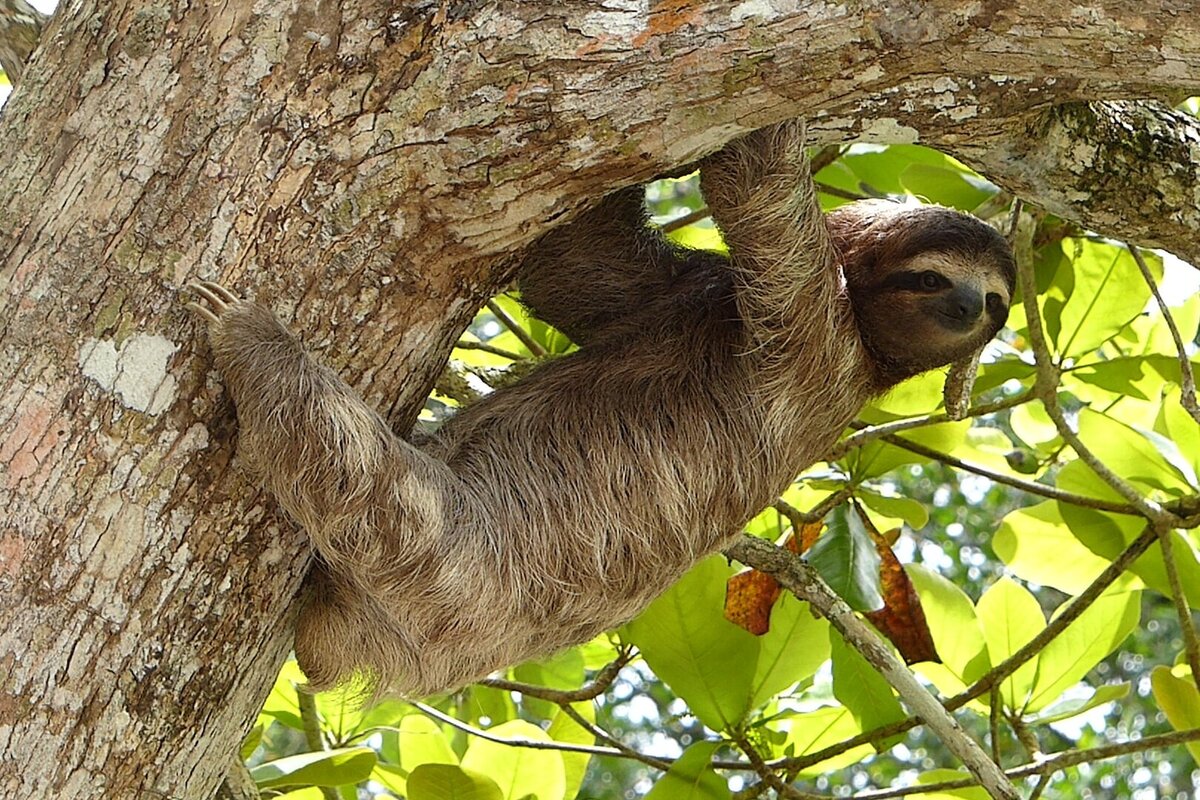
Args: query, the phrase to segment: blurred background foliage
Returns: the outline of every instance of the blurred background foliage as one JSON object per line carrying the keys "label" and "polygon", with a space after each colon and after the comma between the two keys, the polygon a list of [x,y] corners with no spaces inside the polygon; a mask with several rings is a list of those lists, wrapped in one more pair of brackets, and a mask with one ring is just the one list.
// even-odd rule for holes
{"label": "blurred background foliage", "polygon": [[[718,555],[701,563],[639,618],[611,634],[543,661],[514,667],[503,678],[417,703],[389,700],[361,710],[352,694],[305,695],[295,663],[285,666],[244,752],[260,790],[289,797],[520,798],[751,797],[765,789],[746,752],[768,761],[810,754],[905,716],[890,687],[807,606],[787,595],[775,603],[769,633],[756,638],[722,617],[726,581],[737,569]],[[853,500],[907,566],[944,664],[917,664],[913,670],[945,697],[960,691],[1046,626],[1049,615],[1083,590],[1145,527],[1138,517],[1069,502],[1076,495],[1118,505],[1124,499],[1074,454],[1031,391],[1035,378],[1023,298],[1018,296],[1007,327],[984,354],[973,405],[1003,409],[955,423],[941,418],[943,372],[911,380],[861,412],[860,427],[915,420],[913,427],[843,448],[837,458],[807,469],[779,502],[748,524],[748,532],[773,539],[787,534],[800,513],[833,499]],[[1181,360],[1164,315],[1128,247],[1036,209],[1026,209],[1044,324],[1061,375],[1057,397],[1088,448],[1137,490],[1158,503],[1192,503],[1200,489],[1200,429],[1181,404]],[[1156,545],[1053,642],[991,694],[971,701],[957,718],[1009,768],[1036,761],[1044,754],[1090,749],[1200,725],[1200,698],[1183,659],[1184,641],[1163,559]],[[1014,199],[951,158],[918,146],[855,145],[817,154],[822,203],[828,208],[863,196],[938,203],[972,212],[1008,233]],[[478,312],[421,417],[432,430],[455,408],[574,348],[567,337],[528,315],[514,295],[503,293]],[[918,726],[806,765],[782,764],[777,773],[810,794],[844,797],[872,789],[899,788],[964,776],[941,742]],[[1051,776],[1039,789],[1044,798],[1191,798],[1200,773],[1187,746],[1178,745],[1085,761]],[[647,186],[650,219],[682,246],[722,249],[692,175]],[[1193,359],[1200,319],[1200,271],[1167,255],[1145,252],[1143,259]],[[1200,568],[1193,529],[1174,533],[1174,562],[1189,603],[1200,602]],[[921,797],[985,798],[981,788],[924,792]],[[822,573],[841,592],[871,577]],[[595,698],[566,694],[593,686]]]}

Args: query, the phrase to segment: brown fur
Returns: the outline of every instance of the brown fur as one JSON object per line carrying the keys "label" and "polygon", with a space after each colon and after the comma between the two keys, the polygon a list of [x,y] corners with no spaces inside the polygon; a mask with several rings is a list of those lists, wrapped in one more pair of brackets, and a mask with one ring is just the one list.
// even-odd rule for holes
{"label": "brown fur", "polygon": [[[201,287],[217,365],[237,405],[243,454],[280,503],[308,532],[322,561],[296,634],[296,654],[313,685],[326,687],[361,672],[411,696],[453,688],[501,667],[583,641],[634,616],[699,558],[722,547],[803,468],[823,456],[866,399],[903,378],[972,353],[1003,324],[1012,285],[1012,263],[1002,240],[981,223],[945,209],[872,204],[849,206],[823,218],[815,200],[798,126],[789,123],[740,139],[702,164],[702,189],[731,250],[731,259],[672,248],[644,226],[640,189],[622,191],[574,224],[553,231],[533,249],[520,274],[525,299],[540,315],[581,342],[582,348],[462,411],[420,450],[400,438],[331,371],[313,361],[268,310]],[[910,264],[958,269],[959,278],[1003,292],[1003,305],[958,331],[930,321],[935,294],[887,285],[888,277]]]}

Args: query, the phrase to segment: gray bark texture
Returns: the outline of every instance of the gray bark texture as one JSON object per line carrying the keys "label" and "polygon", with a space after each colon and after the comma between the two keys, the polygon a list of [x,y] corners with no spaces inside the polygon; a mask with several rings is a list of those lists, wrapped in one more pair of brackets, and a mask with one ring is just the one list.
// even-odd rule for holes
{"label": "gray bark texture", "polygon": [[507,281],[520,248],[607,191],[688,164],[743,131],[804,114],[814,141],[922,141],[948,148],[1026,198],[1110,234],[1196,256],[1196,123],[1148,103],[1097,104],[1105,99],[1150,100],[1200,93],[1200,18],[1189,1],[1135,0],[1024,4],[954,0],[804,4],[792,0],[392,2],[167,3],[160,0],[78,0],[54,16],[0,121],[0,576],[0,793],[13,797],[207,798],[214,792],[289,647],[292,603],[310,557],[305,538],[236,467],[236,424],[196,322],[180,307],[180,289],[194,278],[215,279],[268,303],[400,429],[409,426],[456,337],[483,299]]}

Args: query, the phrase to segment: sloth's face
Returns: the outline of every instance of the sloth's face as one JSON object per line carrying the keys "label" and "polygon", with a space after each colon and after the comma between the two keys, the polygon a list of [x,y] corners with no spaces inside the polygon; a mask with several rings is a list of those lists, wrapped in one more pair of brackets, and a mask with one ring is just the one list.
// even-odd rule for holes
{"label": "sloth's face", "polygon": [[973,217],[936,206],[909,206],[868,201],[837,209],[830,216],[835,241],[843,255],[848,288],[862,340],[878,366],[880,375],[889,383],[956,361],[977,350],[1004,326],[1011,302],[1016,270],[1007,244],[997,232]]}

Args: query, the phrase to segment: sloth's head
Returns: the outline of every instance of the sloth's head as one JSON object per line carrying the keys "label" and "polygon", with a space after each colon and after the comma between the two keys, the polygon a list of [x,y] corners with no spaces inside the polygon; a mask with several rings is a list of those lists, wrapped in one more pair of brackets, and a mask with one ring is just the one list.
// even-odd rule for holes
{"label": "sloth's head", "polygon": [[899,204],[887,201],[861,201],[834,209],[827,218],[834,243],[840,253],[847,285],[861,339],[873,360],[880,386],[889,386],[915,374],[960,360],[977,350],[1000,330],[1007,318],[1015,281],[1015,264],[1009,245],[999,233],[973,216],[939,206]]}

